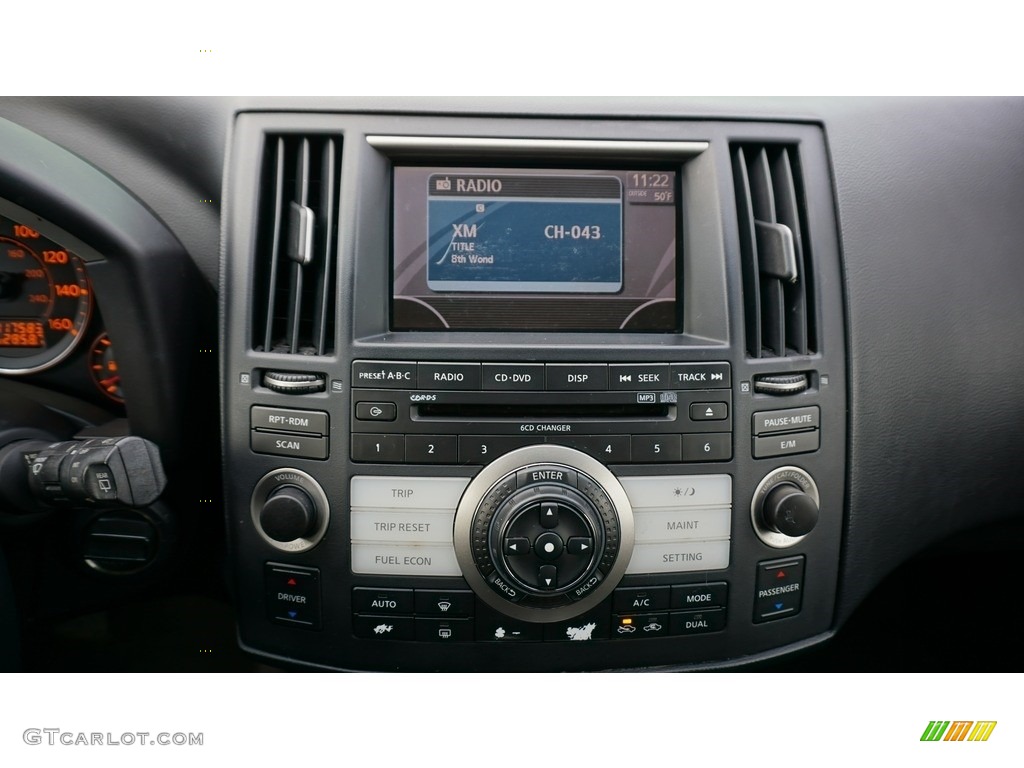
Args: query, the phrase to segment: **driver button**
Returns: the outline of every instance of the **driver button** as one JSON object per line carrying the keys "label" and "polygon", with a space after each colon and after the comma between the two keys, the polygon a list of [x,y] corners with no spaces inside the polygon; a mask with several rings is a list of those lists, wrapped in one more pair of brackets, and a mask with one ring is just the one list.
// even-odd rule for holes
{"label": "driver button", "polygon": [[538,535],[534,542],[534,553],[540,558],[546,560],[554,560],[561,556],[564,549],[564,543],[561,537],[552,531],[549,531]]}

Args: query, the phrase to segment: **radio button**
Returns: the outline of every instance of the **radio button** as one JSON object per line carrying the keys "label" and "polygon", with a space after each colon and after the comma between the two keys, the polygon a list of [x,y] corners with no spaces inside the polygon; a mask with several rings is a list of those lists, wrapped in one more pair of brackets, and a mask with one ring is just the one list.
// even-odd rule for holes
{"label": "radio button", "polygon": [[631,442],[631,459],[633,463],[657,463],[670,462],[677,463],[682,460],[680,435],[666,435],[633,435]]}
{"label": "radio button", "polygon": [[352,386],[366,388],[411,389],[415,388],[417,379],[417,366],[415,362],[354,361],[352,367]]}
{"label": "radio button", "polygon": [[542,442],[544,438],[512,436],[489,436],[465,435],[459,437],[458,450],[460,464],[485,464],[497,457],[515,449]]}
{"label": "radio button", "polygon": [[435,463],[454,464],[458,463],[458,437],[454,435],[444,435],[440,436],[428,435],[406,435],[406,463]]}
{"label": "radio button", "polygon": [[400,463],[405,460],[405,436],[388,434],[352,434],[352,461],[361,462]]}
{"label": "radio button", "polygon": [[682,460],[688,462],[711,461],[728,461],[731,457],[731,433],[716,433],[714,434],[689,434],[683,435],[682,446]]}
{"label": "radio button", "polygon": [[584,364],[550,364],[546,364],[546,373],[547,389],[555,391],[601,391],[608,389],[608,365]]}
{"label": "radio button", "polygon": [[548,436],[548,442],[574,448],[589,454],[605,463],[625,463],[630,461],[631,452],[630,445],[630,435],[611,435],[609,436]]}
{"label": "radio button", "polygon": [[731,368],[728,362],[712,362],[710,363],[680,363],[671,365],[671,385],[672,389],[691,390],[731,388]]}
{"label": "radio button", "polygon": [[471,390],[480,390],[480,363],[418,363],[418,389]]}
{"label": "radio button", "polygon": [[545,385],[545,369],[543,364],[493,364],[483,363],[482,368],[482,389],[487,390],[543,390]]}
{"label": "radio button", "polygon": [[616,365],[609,365],[610,390],[658,390],[670,388],[670,367],[666,364],[640,364]]}
{"label": "radio button", "polygon": [[395,403],[375,402],[360,402],[356,404],[356,419],[363,421],[395,421],[397,414],[397,408]]}

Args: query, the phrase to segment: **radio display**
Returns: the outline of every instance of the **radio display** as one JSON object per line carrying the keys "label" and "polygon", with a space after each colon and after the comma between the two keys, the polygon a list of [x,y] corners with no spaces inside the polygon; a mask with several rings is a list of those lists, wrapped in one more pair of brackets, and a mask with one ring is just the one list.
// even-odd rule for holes
{"label": "radio display", "polygon": [[442,168],[399,165],[394,171],[393,287],[392,322],[393,330],[542,330],[671,332],[679,329],[679,308],[676,298],[676,231],[678,219],[676,173],[669,171]]}

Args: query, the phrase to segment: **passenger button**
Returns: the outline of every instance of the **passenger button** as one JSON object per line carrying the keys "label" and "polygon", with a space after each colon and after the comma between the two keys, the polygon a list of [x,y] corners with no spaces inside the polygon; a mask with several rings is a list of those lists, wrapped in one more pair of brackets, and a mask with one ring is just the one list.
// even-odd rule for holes
{"label": "passenger button", "polygon": [[418,363],[418,389],[469,390],[480,390],[480,363]]}
{"label": "passenger button", "polygon": [[482,389],[487,390],[500,390],[523,391],[543,390],[545,385],[545,368],[543,364],[493,364],[483,363],[482,368]]}
{"label": "passenger button", "polygon": [[599,391],[608,389],[608,365],[578,364],[550,364],[546,364],[546,375],[547,389],[554,391]]}
{"label": "passenger button", "polygon": [[627,365],[609,365],[610,390],[655,390],[668,389],[670,385],[670,372],[668,364],[631,364]]}
{"label": "passenger button", "polygon": [[787,617],[799,613],[802,603],[803,581],[805,559],[803,555],[793,557],[760,562],[757,571],[754,621],[759,623]]}

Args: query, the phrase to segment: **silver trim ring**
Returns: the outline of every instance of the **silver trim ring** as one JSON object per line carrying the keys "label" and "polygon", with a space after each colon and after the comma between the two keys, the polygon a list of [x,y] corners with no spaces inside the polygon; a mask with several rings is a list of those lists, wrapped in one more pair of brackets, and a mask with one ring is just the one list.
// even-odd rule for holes
{"label": "silver trim ring", "polygon": [[[539,623],[551,623],[567,620],[589,611],[610,595],[625,573],[631,557],[634,543],[633,509],[623,488],[615,476],[599,461],[577,450],[558,445],[534,445],[515,450],[501,456],[485,467],[467,486],[457,507],[454,525],[454,543],[457,560],[465,578],[473,590],[488,606],[512,618]],[[618,518],[620,540],[618,554],[610,571],[592,592],[577,602],[554,608],[533,608],[512,603],[499,596],[489,585],[478,569],[473,556],[472,529],[478,506],[489,491],[505,477],[536,464],[557,464],[584,474],[603,488],[611,501]]]}
{"label": "silver trim ring", "polygon": [[[251,518],[255,529],[264,541],[279,551],[291,553],[304,552],[316,546],[323,537],[329,524],[329,502],[322,488],[312,476],[300,470],[289,468],[283,468],[268,473],[259,480],[254,489],[250,505]],[[313,502],[317,512],[318,522],[317,529],[312,535],[287,542],[280,542],[269,537],[262,529],[259,518],[264,504],[272,492],[278,488],[287,485],[296,486],[308,494]]]}
{"label": "silver trim ring", "polygon": [[796,485],[813,499],[820,509],[820,496],[813,478],[803,469],[793,466],[784,466],[772,471],[757,486],[752,497],[750,509],[752,525],[757,535],[765,544],[778,549],[788,548],[803,540],[810,533],[797,537],[791,537],[765,527],[761,513],[763,502],[770,490],[780,483],[788,483]]}

